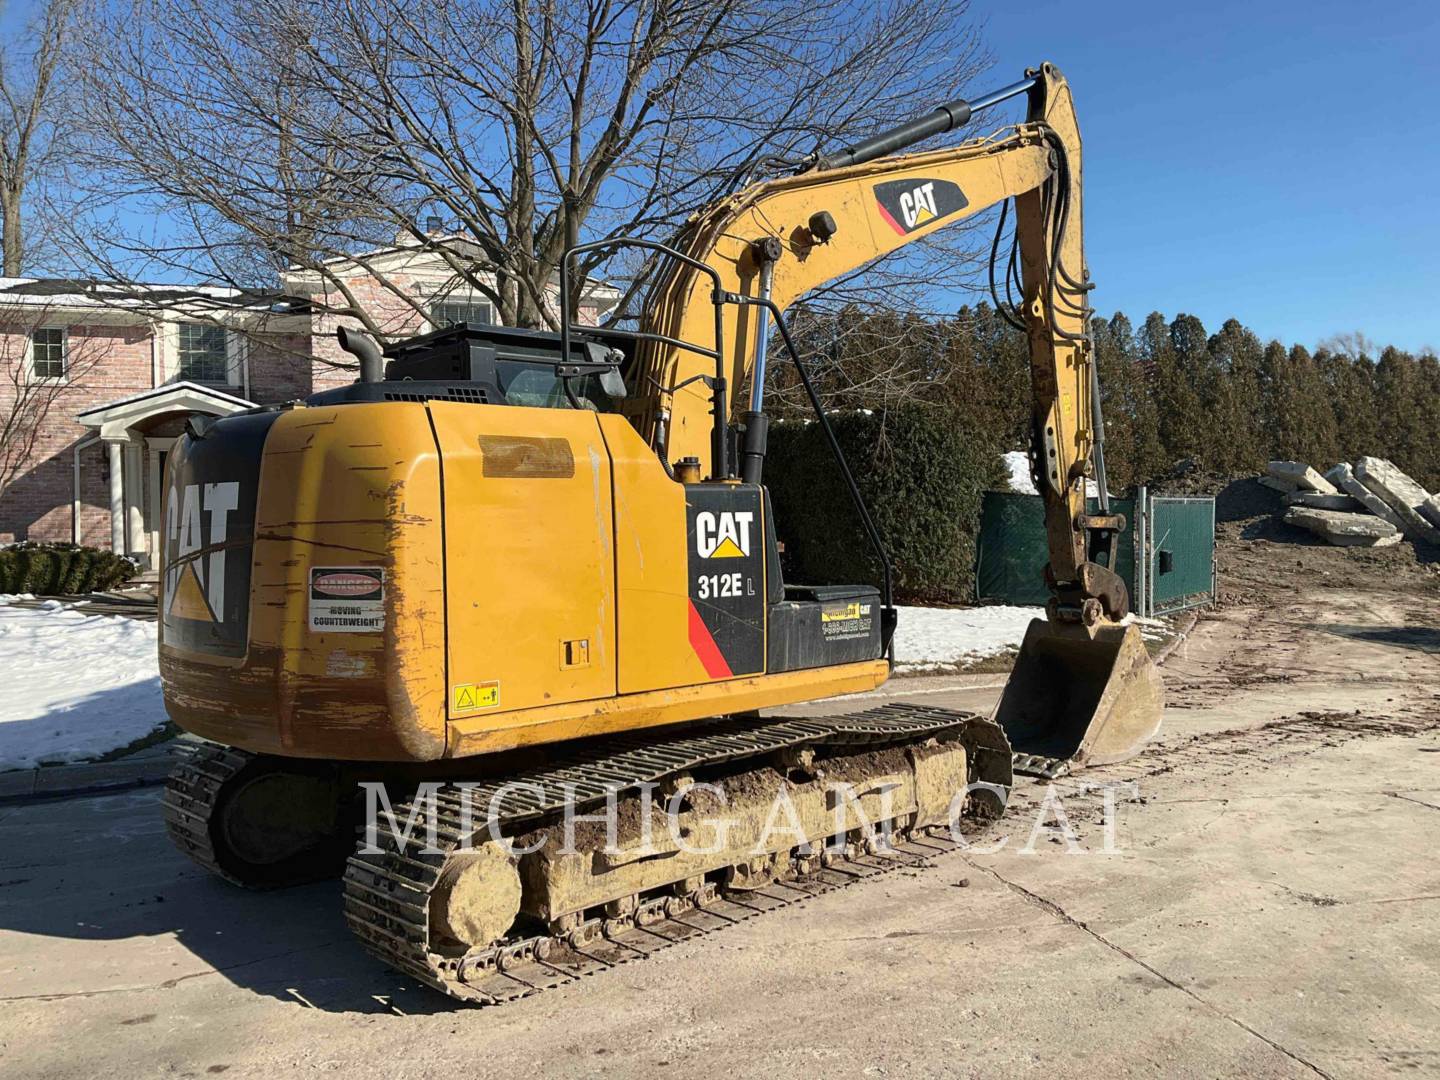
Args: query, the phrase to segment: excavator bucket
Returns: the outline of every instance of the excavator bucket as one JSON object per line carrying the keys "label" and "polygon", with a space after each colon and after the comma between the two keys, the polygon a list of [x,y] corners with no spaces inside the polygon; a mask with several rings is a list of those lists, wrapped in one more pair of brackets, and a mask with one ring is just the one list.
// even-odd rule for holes
{"label": "excavator bucket", "polygon": [[1136,755],[1161,726],[1163,694],[1160,676],[1143,643],[1138,626],[1109,624],[1094,627],[1036,619],[1029,624],[1018,659],[994,715],[1013,745],[1015,771],[1052,779],[1087,766],[1118,762]]}

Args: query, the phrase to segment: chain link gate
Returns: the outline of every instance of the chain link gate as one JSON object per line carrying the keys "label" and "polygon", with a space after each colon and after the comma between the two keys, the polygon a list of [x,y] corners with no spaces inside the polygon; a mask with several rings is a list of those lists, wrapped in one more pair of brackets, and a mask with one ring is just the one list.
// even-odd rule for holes
{"label": "chain link gate", "polygon": [[1164,615],[1212,602],[1218,593],[1214,556],[1215,534],[1215,500],[1210,497],[1182,497],[1150,496],[1143,486],[1138,492],[1137,502],[1144,510],[1135,523],[1137,611],[1146,616]]}

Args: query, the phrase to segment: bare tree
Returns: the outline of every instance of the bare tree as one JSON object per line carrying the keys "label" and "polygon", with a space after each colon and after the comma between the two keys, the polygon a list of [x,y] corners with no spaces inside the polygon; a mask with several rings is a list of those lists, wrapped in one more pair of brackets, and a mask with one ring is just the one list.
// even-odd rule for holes
{"label": "bare tree", "polygon": [[23,221],[27,190],[52,159],[57,146],[54,120],[58,110],[58,75],[74,4],[72,0],[45,0],[18,40],[0,43],[0,265],[5,276],[20,276],[30,253]]}
{"label": "bare tree", "polygon": [[1360,330],[1337,333],[1319,342],[1316,347],[1318,351],[1328,351],[1354,361],[1364,358],[1374,362],[1384,349]]}
{"label": "bare tree", "polygon": [[84,386],[86,381],[110,351],[108,337],[89,337],[83,328],[53,331],[59,338],[46,337],[50,327],[59,323],[52,304],[32,298],[7,298],[0,302],[0,500],[12,484],[34,466],[56,434],[49,421],[53,411]]}
{"label": "bare tree", "polygon": [[[553,325],[552,284],[563,250],[577,242],[670,237],[690,213],[757,175],[787,170],[812,151],[887,126],[961,92],[988,63],[964,0],[617,0],[437,0],[421,5],[395,0],[239,0],[219,7],[200,0],[94,0],[78,40],[87,87],[80,123],[89,147],[91,229],[107,242],[83,245],[84,258],[113,278],[184,277],[257,288],[298,270],[321,281],[321,310],[357,318],[372,332],[385,334],[375,297],[354,287],[356,261],[390,302],[427,318],[426,299],[373,252],[393,242],[439,253],[452,277],[446,287],[482,295],[513,326]],[[953,241],[893,261],[897,281],[924,281],[932,291],[969,272],[973,244]],[[639,258],[604,266],[633,302],[650,266]],[[612,250],[583,258],[576,280],[595,273]],[[907,293],[894,287],[888,300],[903,306]]]}

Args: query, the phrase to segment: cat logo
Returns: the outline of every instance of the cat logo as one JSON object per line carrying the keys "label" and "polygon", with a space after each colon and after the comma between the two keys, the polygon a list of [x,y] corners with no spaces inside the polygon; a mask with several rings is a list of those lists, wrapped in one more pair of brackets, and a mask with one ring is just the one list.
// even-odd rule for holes
{"label": "cat logo", "polygon": [[753,511],[716,513],[703,510],[695,516],[696,553],[703,559],[748,557],[751,552],[751,525],[755,516]]}
{"label": "cat logo", "polygon": [[[229,515],[238,505],[239,484],[234,482],[185,485],[182,493],[173,487],[169,493],[166,517],[167,547],[173,554],[165,572],[166,614],[189,620],[214,623],[223,620],[225,597],[225,565]],[[211,549],[207,558],[196,554],[206,548]],[[208,535],[202,526],[202,518],[208,518]]]}
{"label": "cat logo", "polygon": [[948,181],[936,179],[913,179],[886,182],[876,185],[875,194],[881,216],[900,235],[906,235],[935,221],[955,213],[969,205],[966,197],[957,185]]}
{"label": "cat logo", "polygon": [[900,206],[903,220],[908,230],[933,219],[936,215],[934,196],[934,182],[928,182],[900,195]]}

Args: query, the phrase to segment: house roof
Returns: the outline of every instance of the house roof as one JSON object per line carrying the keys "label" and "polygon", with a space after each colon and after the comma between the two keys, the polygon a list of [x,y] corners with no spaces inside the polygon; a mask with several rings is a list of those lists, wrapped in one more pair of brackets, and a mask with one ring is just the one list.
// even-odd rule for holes
{"label": "house roof", "polygon": [[[363,273],[377,272],[382,274],[400,271],[412,275],[418,270],[424,273],[434,269],[442,276],[453,280],[455,271],[435,252],[438,247],[446,247],[463,253],[466,249],[478,251],[480,246],[472,239],[461,234],[447,233],[432,233],[422,242],[404,232],[392,243],[353,253],[329,256],[320,262],[333,273],[342,274],[348,263]],[[586,296],[602,301],[618,300],[621,294],[620,289],[601,279],[589,278],[586,284]],[[315,282],[319,274],[314,269],[291,264],[284,279],[292,285],[304,281]],[[551,276],[552,284],[558,281],[557,273]]]}
{"label": "house roof", "polygon": [[20,303],[76,308],[146,310],[161,307],[203,306],[212,308],[292,314],[308,310],[309,300],[274,290],[245,290],[210,284],[180,284],[140,283],[125,285],[80,279],[0,277],[0,304],[8,298]]}

